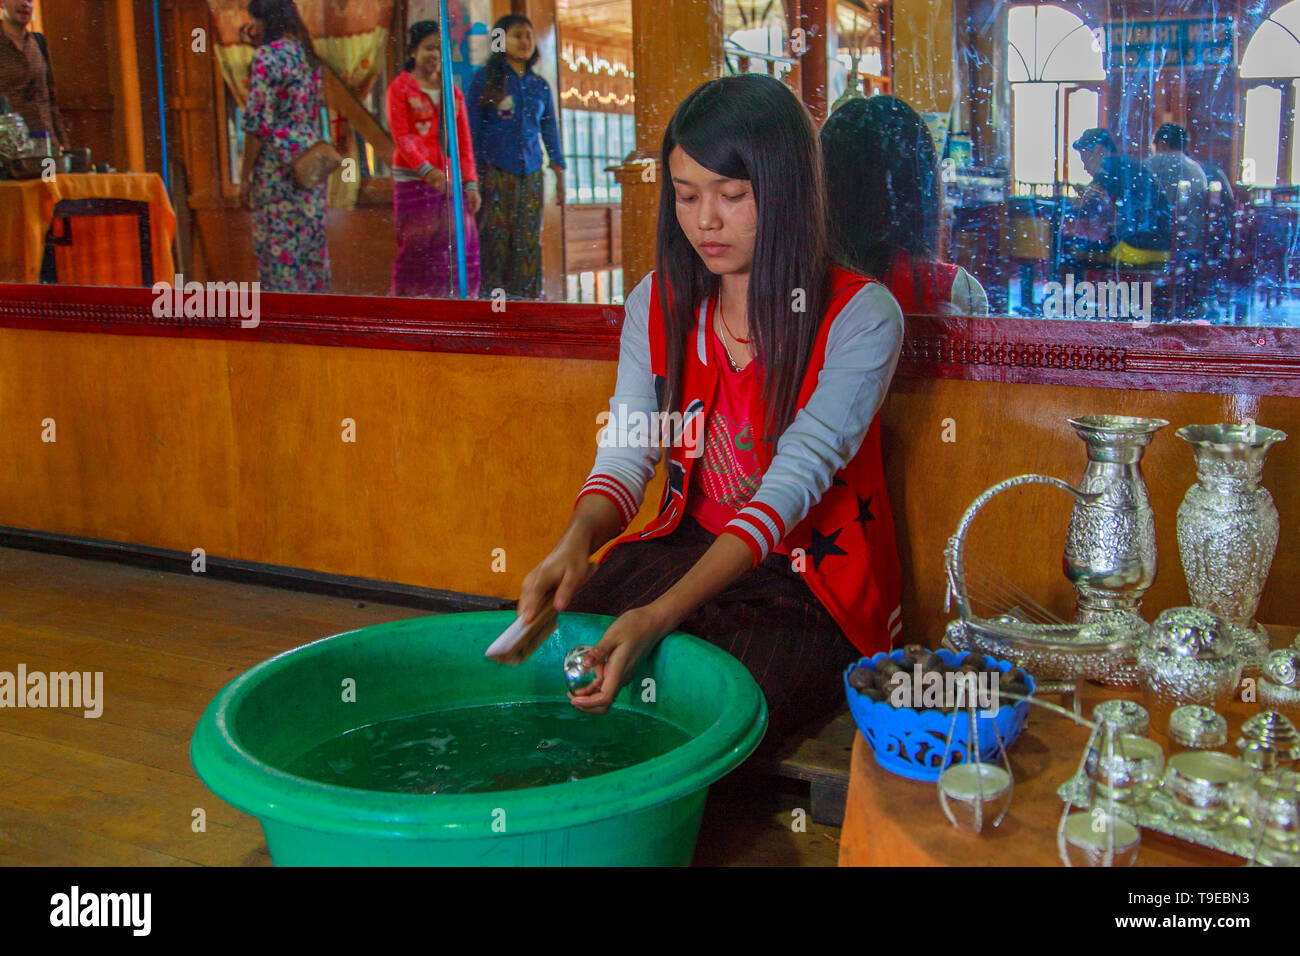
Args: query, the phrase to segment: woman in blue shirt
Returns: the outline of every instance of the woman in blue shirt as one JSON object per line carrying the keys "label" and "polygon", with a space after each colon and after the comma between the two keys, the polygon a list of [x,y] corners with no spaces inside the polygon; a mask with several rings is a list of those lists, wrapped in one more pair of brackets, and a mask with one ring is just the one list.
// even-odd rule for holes
{"label": "woman in blue shirt", "polygon": [[540,58],[529,19],[513,13],[497,20],[491,37],[503,36],[505,50],[493,53],[487,64],[474,74],[466,97],[482,200],[478,220],[481,266],[481,296],[491,297],[494,289],[503,288],[508,299],[541,299],[542,286],[540,233],[543,198],[542,152],[538,140],[540,134],[557,180],[557,197],[562,205],[564,194],[563,171],[565,166],[559,139],[555,108],[548,82],[531,70]]}

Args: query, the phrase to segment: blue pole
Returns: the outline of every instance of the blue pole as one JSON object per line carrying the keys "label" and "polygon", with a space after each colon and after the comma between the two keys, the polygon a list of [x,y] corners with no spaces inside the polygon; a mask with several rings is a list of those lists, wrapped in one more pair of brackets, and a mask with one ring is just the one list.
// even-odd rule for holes
{"label": "blue pole", "polygon": [[164,94],[163,69],[159,6],[158,0],[152,0],[152,13],[154,32],[155,57],[157,74],[157,89],[159,104],[162,174],[165,188],[170,196],[169,167],[167,136],[166,110]]}
{"label": "blue pole", "polygon": [[458,296],[463,299],[467,296],[467,280],[465,247],[463,195],[455,107],[451,50],[449,34],[451,27],[447,0],[439,0],[440,27],[443,127],[446,134],[448,155],[450,160],[450,175],[447,187],[451,189],[455,228]]}

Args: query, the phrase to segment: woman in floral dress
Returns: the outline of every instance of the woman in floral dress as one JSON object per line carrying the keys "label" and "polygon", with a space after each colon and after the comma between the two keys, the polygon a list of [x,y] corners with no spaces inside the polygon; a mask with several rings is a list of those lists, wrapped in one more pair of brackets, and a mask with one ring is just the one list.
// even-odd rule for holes
{"label": "woman in floral dress", "polygon": [[245,140],[241,178],[241,201],[253,210],[254,228],[253,237],[261,286],[264,291],[293,292],[328,292],[331,283],[325,222],[327,181],[305,191],[294,180],[290,164],[304,150],[321,139],[322,73],[308,34],[291,0],[252,0],[248,8],[261,42],[253,58],[243,124]]}

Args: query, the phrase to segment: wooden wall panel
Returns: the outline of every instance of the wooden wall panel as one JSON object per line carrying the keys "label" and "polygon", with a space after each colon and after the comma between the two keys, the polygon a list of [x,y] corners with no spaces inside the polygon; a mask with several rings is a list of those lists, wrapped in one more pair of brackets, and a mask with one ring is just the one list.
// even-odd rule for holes
{"label": "wooden wall panel", "polygon": [[[89,536],[210,554],[502,597],[513,596],[524,573],[545,555],[564,526],[594,456],[598,412],[606,408],[616,369],[613,363],[53,333],[6,330],[0,332],[0,366],[13,370],[0,381],[0,415],[11,424],[0,438],[0,455],[14,466],[0,470],[0,525]],[[507,550],[507,574],[491,572],[492,548]],[[57,443],[41,442],[42,421],[56,419]],[[343,418],[356,422],[356,443],[342,441]]]}
{"label": "wooden wall panel", "polygon": [[[514,597],[523,574],[543,557],[562,528],[594,455],[597,413],[605,408],[616,370],[611,362],[2,329],[0,366],[11,371],[0,382],[0,457],[0,524],[187,550],[201,546],[214,555],[501,597]],[[1300,623],[1294,583],[1300,573],[1300,398],[1263,397],[1256,406],[1219,395],[898,378],[883,410],[886,460],[904,570],[906,637],[937,644],[945,621],[942,549],[967,504],[987,486],[1017,473],[1040,472],[1076,482],[1085,466],[1084,447],[1065,420],[1074,414],[1119,413],[1171,419],[1149,449],[1143,464],[1156,513],[1161,565],[1146,607],[1148,616],[1187,599],[1175,538],[1175,512],[1195,474],[1190,448],[1172,435],[1176,426],[1252,417],[1293,436],[1271,454],[1264,478],[1281,511],[1282,540],[1259,616],[1270,623]],[[1070,500],[1052,488],[1011,492],[985,510],[971,533],[971,551],[990,560],[1034,597],[1068,616],[1073,598],[1059,566]],[[507,573],[491,572],[492,548],[506,548]],[[58,443],[41,442],[41,421],[56,419]],[[356,421],[356,443],[342,442],[342,419]],[[956,441],[943,442],[945,419],[952,419]]]}

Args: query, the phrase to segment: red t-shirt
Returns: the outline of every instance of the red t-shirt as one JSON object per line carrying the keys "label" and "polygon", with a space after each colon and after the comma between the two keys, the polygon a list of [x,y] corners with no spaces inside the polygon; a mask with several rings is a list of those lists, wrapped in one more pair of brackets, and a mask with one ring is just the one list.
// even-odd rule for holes
{"label": "red t-shirt", "polygon": [[[751,409],[761,409],[761,385],[757,361],[752,361],[739,371],[732,369],[723,340],[713,326],[714,303],[710,301],[707,318],[713,352],[712,359],[720,370],[718,392],[705,425],[703,454],[696,464],[685,511],[715,536],[747,505],[760,486],[763,474],[758,451],[759,422],[753,422]],[[776,552],[788,553],[783,544],[777,543]]]}

